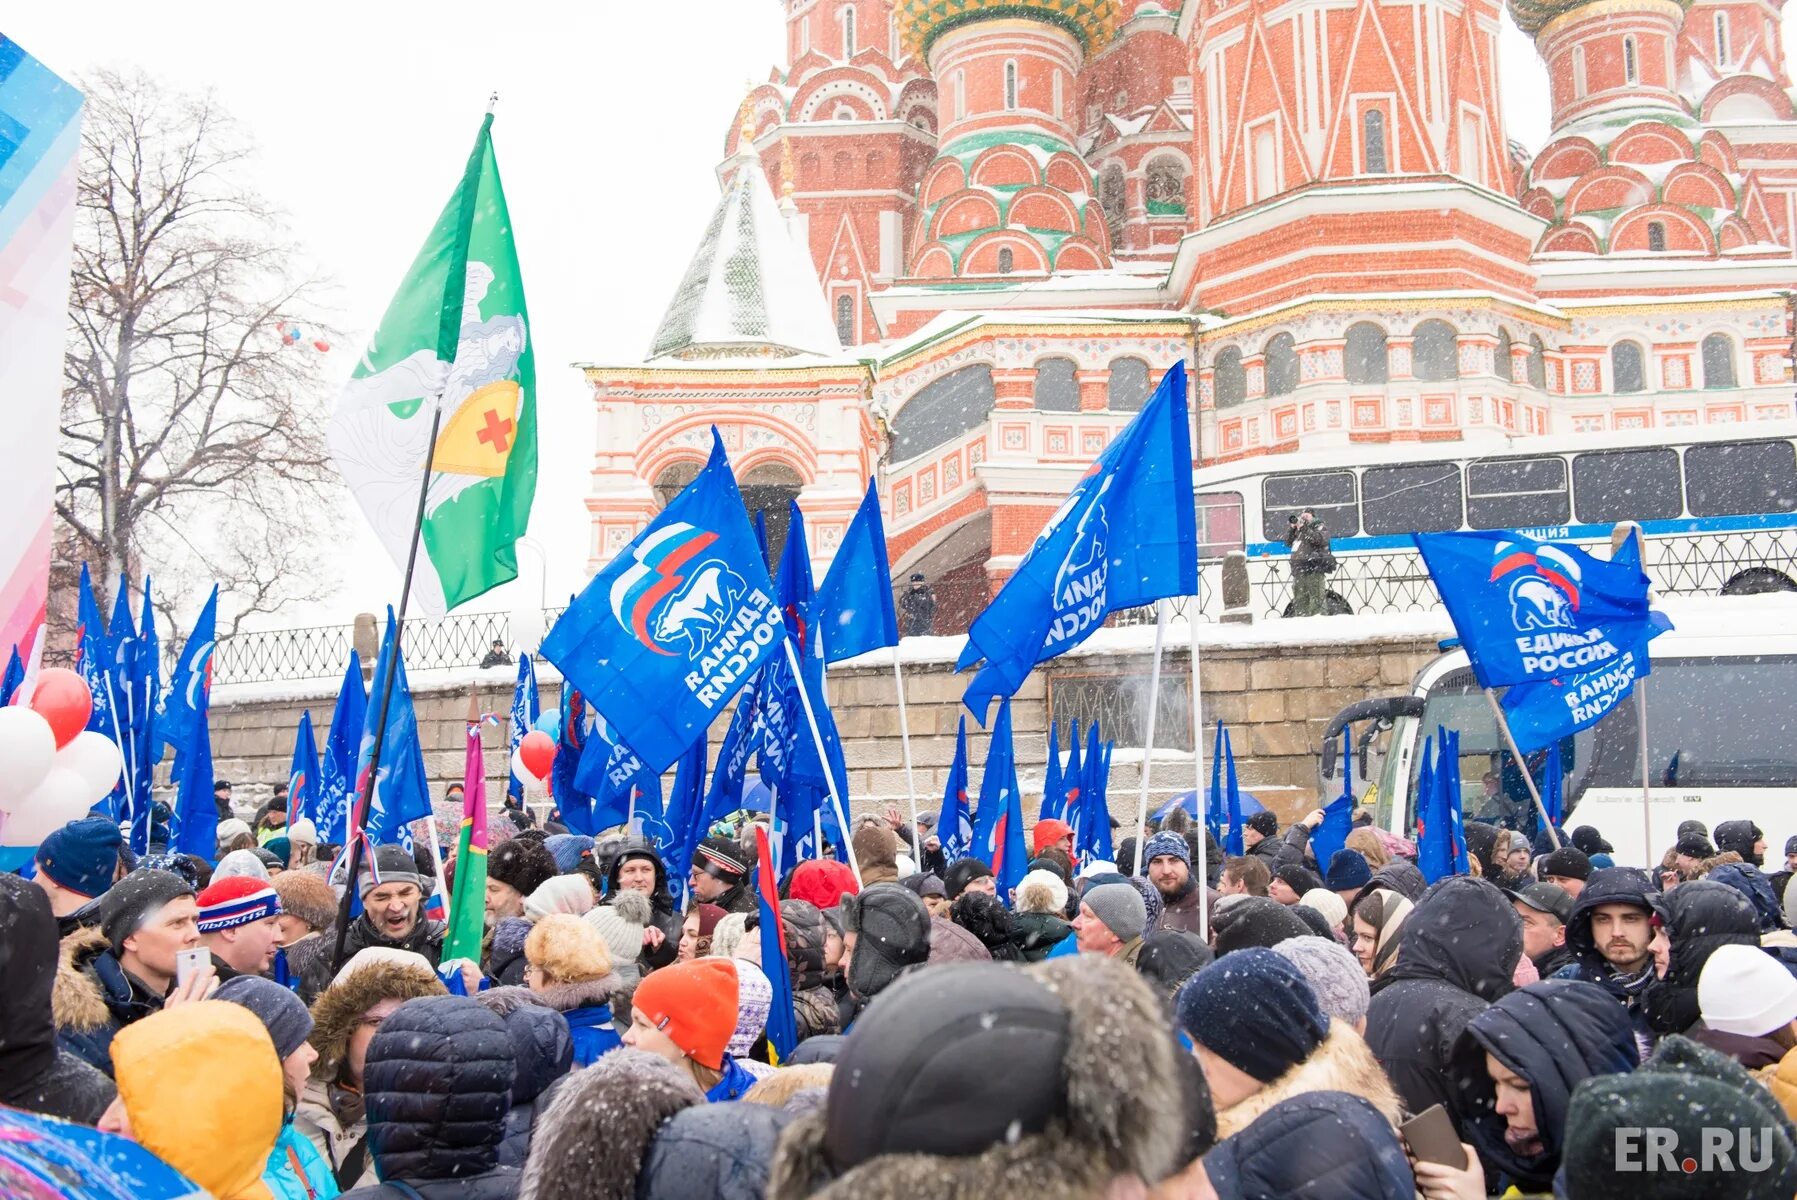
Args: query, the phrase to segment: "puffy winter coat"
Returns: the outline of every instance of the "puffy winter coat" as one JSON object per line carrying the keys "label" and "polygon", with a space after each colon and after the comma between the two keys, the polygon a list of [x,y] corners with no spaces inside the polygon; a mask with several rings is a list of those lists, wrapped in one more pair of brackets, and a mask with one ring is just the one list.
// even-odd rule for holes
{"label": "puffy winter coat", "polygon": [[1073,932],[1070,923],[1056,914],[1048,913],[1016,913],[1014,919],[1019,947],[1025,961],[1036,962],[1046,958],[1052,950]]}
{"label": "puffy winter coat", "polygon": [[[522,1174],[498,1162],[516,1071],[511,1040],[501,1018],[467,997],[437,996],[408,1001],[385,1020],[369,1045],[364,1075],[370,1147],[382,1180],[406,1184],[428,1200],[513,1200]],[[355,1200],[396,1199],[406,1193],[386,1183],[347,1194]]]}
{"label": "puffy winter coat", "polygon": [[340,1189],[327,1162],[308,1138],[289,1122],[283,1125],[281,1133],[267,1159],[262,1178],[276,1200],[330,1200],[340,1194]]}
{"label": "puffy winter coat", "polygon": [[785,933],[800,1040],[819,1035],[839,1033],[841,1029],[837,1000],[828,983],[825,964],[825,945],[828,929],[821,910],[807,900],[784,900],[780,906],[781,920]]}
{"label": "puffy winter coat", "polygon": [[[1592,1076],[1632,1071],[1638,1064],[1637,1047],[1627,1012],[1595,984],[1547,979],[1506,995],[1471,1020],[1456,1046],[1450,1071],[1454,1078],[1456,1101],[1454,1115],[1462,1133],[1508,1181],[1525,1192],[1548,1192],[1561,1158],[1561,1141],[1574,1088]],[[1543,1143],[1541,1153],[1522,1157],[1505,1140],[1506,1119],[1495,1111],[1495,1090],[1486,1068],[1487,1053],[1530,1084],[1536,1127]]]}
{"label": "puffy winter coat", "polygon": [[53,1011],[60,1044],[109,1076],[114,1072],[109,1046],[119,1030],[160,1010],[163,998],[125,971],[98,928],[82,928],[63,940],[53,996]]}
{"label": "puffy winter coat", "polygon": [[57,926],[46,894],[37,886],[15,875],[0,876],[0,987],[0,1104],[91,1125],[96,1124],[116,1093],[112,1080],[102,1071],[58,1043],[51,1005],[59,961]]}
{"label": "puffy winter coat", "polygon": [[555,1086],[573,1066],[574,1044],[567,1020],[554,1009],[525,1001],[501,1017],[513,1049],[516,1073],[499,1152],[500,1164],[522,1168],[527,1158],[539,1114],[546,1109]]}
{"label": "puffy winter coat", "polygon": [[1404,922],[1397,963],[1375,982],[1367,1016],[1367,1042],[1393,1082],[1408,1111],[1418,1113],[1437,1103],[1456,1109],[1449,1069],[1457,1042],[1470,1020],[1511,989],[1513,974],[1522,951],[1521,924],[1511,904],[1498,888],[1477,878],[1452,877],[1430,887]]}
{"label": "puffy winter coat", "polygon": [[435,967],[440,961],[447,926],[444,922],[428,921],[421,917],[409,934],[400,939],[392,939],[382,934],[366,912],[352,923],[346,936],[343,961],[347,961],[363,948],[382,947],[413,951],[422,955]]}
{"label": "puffy winter coat", "polygon": [[1362,1036],[1344,1022],[1332,1020],[1327,1038],[1306,1058],[1253,1095],[1217,1114],[1217,1135],[1220,1140],[1240,1132],[1273,1107],[1293,1097],[1316,1092],[1347,1092],[1365,1098],[1395,1129],[1402,1116],[1400,1100]]}
{"label": "puffy winter coat", "polygon": [[1700,880],[1683,884],[1655,898],[1654,909],[1664,925],[1671,947],[1666,977],[1644,998],[1645,1012],[1650,1028],[1659,1036],[1687,1031],[1701,1016],[1697,996],[1698,975],[1713,953],[1723,945],[1759,946],[1759,918],[1751,903],[1738,891],[1722,883]]}
{"label": "puffy winter coat", "polygon": [[762,1200],[779,1134],[793,1118],[783,1111],[760,1104],[722,1103],[694,1107],[675,1114],[659,1129],[638,1174],[636,1200]]}

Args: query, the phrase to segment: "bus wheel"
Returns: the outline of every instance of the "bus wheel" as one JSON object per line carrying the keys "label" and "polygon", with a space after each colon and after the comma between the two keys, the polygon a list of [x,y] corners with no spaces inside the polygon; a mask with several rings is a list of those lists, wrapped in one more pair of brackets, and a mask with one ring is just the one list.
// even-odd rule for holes
{"label": "bus wheel", "polygon": [[1775,569],[1767,567],[1756,567],[1739,572],[1727,581],[1720,591],[1720,595],[1747,595],[1780,592],[1797,592],[1797,581],[1793,581],[1791,577]]}
{"label": "bus wheel", "polygon": [[[1354,611],[1346,599],[1336,592],[1330,590],[1325,592],[1325,610],[1324,615],[1351,615]],[[1293,615],[1293,601],[1289,603],[1281,614],[1285,618]]]}

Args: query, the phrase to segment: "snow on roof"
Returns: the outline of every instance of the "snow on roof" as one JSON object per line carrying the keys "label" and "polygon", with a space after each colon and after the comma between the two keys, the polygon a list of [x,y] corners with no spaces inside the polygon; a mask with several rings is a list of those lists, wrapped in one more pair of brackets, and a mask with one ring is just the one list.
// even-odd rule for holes
{"label": "snow on roof", "polygon": [[731,348],[840,357],[841,349],[830,310],[807,251],[798,244],[778,206],[757,157],[743,155],[649,349],[648,358],[711,356]]}

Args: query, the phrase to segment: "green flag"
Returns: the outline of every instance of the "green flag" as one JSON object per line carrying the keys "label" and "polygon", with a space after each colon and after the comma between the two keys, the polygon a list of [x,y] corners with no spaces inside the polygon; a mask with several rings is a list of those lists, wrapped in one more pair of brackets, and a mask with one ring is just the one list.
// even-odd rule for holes
{"label": "green flag", "polygon": [[[490,112],[482,125],[463,177],[418,254],[338,401],[327,435],[332,456],[378,536],[402,569],[410,551],[421,476],[429,455],[431,471],[412,597],[426,611],[440,614],[517,577],[516,542],[526,532],[537,472],[534,351],[519,266],[492,142]],[[441,424],[432,446],[432,417],[440,406]]]}

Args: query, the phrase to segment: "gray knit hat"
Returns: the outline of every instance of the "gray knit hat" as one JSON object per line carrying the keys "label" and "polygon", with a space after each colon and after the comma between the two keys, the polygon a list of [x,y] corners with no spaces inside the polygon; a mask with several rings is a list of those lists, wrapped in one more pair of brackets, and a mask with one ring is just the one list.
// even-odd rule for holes
{"label": "gray knit hat", "polygon": [[137,931],[154,912],[169,902],[184,896],[193,897],[196,891],[183,877],[167,871],[140,869],[130,873],[108,890],[100,902],[100,928],[115,954],[121,950],[123,942]]}
{"label": "gray knit hat", "polygon": [[264,1023],[274,1044],[278,1057],[284,1059],[295,1052],[306,1042],[314,1027],[314,1021],[306,1006],[295,993],[268,979],[259,976],[239,975],[224,982],[213,995],[214,999],[235,1003],[250,1010]]}
{"label": "gray knit hat", "polygon": [[1301,936],[1287,939],[1275,945],[1273,950],[1291,962],[1310,985],[1322,1010],[1327,1016],[1340,1019],[1349,1024],[1356,1024],[1366,1016],[1370,1001],[1369,983],[1364,971],[1351,952],[1335,941],[1316,936]]}
{"label": "gray knit hat", "polygon": [[1142,936],[1147,924],[1146,902],[1136,888],[1127,883],[1101,884],[1091,889],[1082,897],[1082,901],[1113,934],[1126,943]]}

